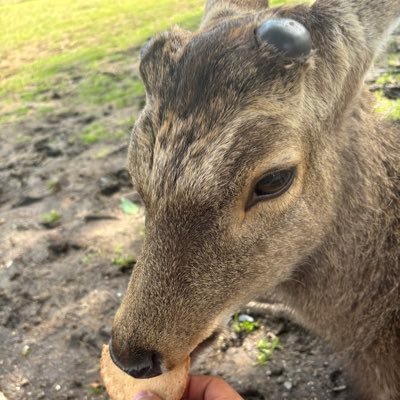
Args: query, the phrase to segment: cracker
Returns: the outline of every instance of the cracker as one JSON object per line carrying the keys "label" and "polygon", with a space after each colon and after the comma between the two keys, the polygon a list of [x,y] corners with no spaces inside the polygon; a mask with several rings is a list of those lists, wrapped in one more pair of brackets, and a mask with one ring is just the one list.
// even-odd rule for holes
{"label": "cracker", "polygon": [[147,379],[136,379],[125,373],[114,364],[110,356],[108,345],[104,345],[101,357],[101,375],[108,393],[112,400],[132,400],[135,395],[142,391],[150,391],[156,394],[163,400],[181,400],[185,390],[189,374],[190,358],[187,358],[182,364],[167,372],[159,376]]}

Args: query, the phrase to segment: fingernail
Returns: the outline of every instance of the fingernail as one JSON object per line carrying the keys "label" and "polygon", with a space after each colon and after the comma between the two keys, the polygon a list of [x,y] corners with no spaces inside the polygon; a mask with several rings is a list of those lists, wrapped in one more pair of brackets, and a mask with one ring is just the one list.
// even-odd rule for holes
{"label": "fingernail", "polygon": [[142,391],[138,393],[133,397],[133,400],[134,400],[157,399],[158,397],[153,393],[149,391]]}

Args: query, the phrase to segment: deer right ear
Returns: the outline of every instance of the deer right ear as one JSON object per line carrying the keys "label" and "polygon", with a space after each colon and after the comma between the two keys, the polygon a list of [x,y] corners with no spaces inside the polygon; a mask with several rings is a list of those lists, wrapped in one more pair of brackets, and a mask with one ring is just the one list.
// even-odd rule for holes
{"label": "deer right ear", "polygon": [[269,7],[269,0],[208,0],[206,4],[204,16],[200,28],[201,30],[209,28],[216,24],[221,20],[230,18],[247,11],[251,12],[251,11],[255,12],[265,10]]}

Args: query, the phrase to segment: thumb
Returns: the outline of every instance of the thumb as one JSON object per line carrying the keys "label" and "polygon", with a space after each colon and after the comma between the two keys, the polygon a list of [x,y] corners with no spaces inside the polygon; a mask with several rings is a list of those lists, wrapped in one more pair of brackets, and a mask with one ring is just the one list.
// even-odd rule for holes
{"label": "thumb", "polygon": [[157,395],[149,391],[142,391],[138,393],[131,399],[134,400],[162,400]]}
{"label": "thumb", "polygon": [[221,379],[216,377],[210,376],[191,376],[189,386],[186,392],[186,396],[184,398],[191,400],[244,400],[231,386]]}

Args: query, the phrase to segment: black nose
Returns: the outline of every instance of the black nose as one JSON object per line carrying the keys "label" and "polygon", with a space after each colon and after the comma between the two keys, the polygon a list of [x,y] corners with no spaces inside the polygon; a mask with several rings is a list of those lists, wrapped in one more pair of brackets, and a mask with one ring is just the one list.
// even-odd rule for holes
{"label": "black nose", "polygon": [[135,378],[149,378],[161,375],[161,357],[159,353],[154,351],[142,350],[137,350],[133,353],[129,354],[129,353],[120,355],[117,357],[113,349],[112,343],[110,340],[110,346],[109,346],[111,358],[116,365],[125,372],[131,376]]}

